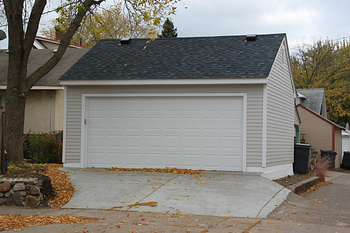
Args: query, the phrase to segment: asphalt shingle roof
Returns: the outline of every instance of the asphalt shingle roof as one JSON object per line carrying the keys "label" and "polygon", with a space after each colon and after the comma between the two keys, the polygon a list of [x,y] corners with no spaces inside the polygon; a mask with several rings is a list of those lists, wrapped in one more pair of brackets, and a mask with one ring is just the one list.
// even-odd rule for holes
{"label": "asphalt shingle roof", "polygon": [[324,104],[325,100],[325,92],[323,88],[318,88],[320,89],[297,89],[297,92],[302,94],[307,97],[305,98],[307,99],[302,99],[301,104],[305,107],[306,107],[319,114],[322,115],[322,105]]}
{"label": "asphalt shingle roof", "polygon": [[270,35],[258,35],[256,41],[246,41],[246,36],[231,36],[209,37],[183,38],[164,38],[151,41],[148,39],[132,39],[129,44],[120,44],[120,39],[107,39],[101,40],[60,78],[60,80],[106,80],[129,79],[213,79],[218,78],[222,79],[243,78],[267,78],[269,74],[277,53],[286,34],[272,34]]}
{"label": "asphalt shingle roof", "polygon": [[[90,49],[86,48],[83,48],[81,49],[70,49],[66,51],[64,55],[58,64],[46,75],[34,86],[60,86],[58,79],[77,61]],[[28,76],[34,72],[38,68],[51,58],[53,54],[53,50],[49,49],[32,49],[28,62]],[[5,50],[0,50],[0,85],[6,85],[7,81],[8,65],[8,55]]]}

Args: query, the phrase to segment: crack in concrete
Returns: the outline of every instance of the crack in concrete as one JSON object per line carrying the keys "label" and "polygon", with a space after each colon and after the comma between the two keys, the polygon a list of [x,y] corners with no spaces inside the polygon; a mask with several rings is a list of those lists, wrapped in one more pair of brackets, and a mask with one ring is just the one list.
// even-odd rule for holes
{"label": "crack in concrete", "polygon": [[[148,197],[154,193],[163,186],[165,185],[174,179],[180,176],[181,175],[178,175],[170,179],[164,183],[160,185],[160,186],[144,197],[139,201],[135,203],[139,203],[144,200]],[[130,207],[126,210],[128,211],[133,207]]]}
{"label": "crack in concrete", "polygon": [[261,208],[256,217],[257,218],[259,218],[259,216],[261,212],[265,207],[268,203],[270,203],[272,199],[275,199],[273,198],[277,196],[276,195],[280,193],[283,189],[287,189],[283,187],[284,188],[281,188],[278,192],[274,194],[275,195],[271,197],[269,201],[265,203],[263,207]]}

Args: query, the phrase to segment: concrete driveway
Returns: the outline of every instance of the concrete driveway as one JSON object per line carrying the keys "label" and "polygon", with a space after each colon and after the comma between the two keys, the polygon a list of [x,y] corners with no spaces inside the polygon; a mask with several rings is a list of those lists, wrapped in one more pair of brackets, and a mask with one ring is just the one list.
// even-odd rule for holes
{"label": "concrete driveway", "polygon": [[[75,192],[71,200],[62,208],[80,208],[126,210],[136,211],[204,215],[237,217],[264,218],[280,204],[284,201],[290,191],[276,183],[260,176],[260,174],[235,172],[206,172],[201,175],[184,175],[160,173],[123,172],[107,171],[103,171],[99,169],[68,169],[66,168],[62,170],[69,172],[70,181],[75,187]],[[135,206],[136,203],[144,203],[144,205]]]}

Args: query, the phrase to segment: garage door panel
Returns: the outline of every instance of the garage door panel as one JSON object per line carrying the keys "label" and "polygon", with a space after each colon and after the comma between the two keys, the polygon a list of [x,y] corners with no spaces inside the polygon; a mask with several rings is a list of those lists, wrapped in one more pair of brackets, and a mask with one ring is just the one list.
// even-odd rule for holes
{"label": "garage door panel", "polygon": [[200,98],[196,98],[192,99],[185,99],[183,100],[184,112],[200,112],[201,110],[201,102]]}
{"label": "garage door panel", "polygon": [[201,147],[201,137],[199,136],[183,136],[184,142],[183,142],[185,150],[186,149],[200,149]]}
{"label": "garage door panel", "polygon": [[164,129],[167,130],[176,130],[180,131],[181,129],[181,117],[164,117]]}
{"label": "garage door panel", "polygon": [[171,167],[181,167],[181,153],[164,153],[164,166]]}
{"label": "garage door panel", "polygon": [[145,148],[160,149],[161,149],[161,136],[145,135]]}
{"label": "garage door panel", "polygon": [[160,130],[161,128],[162,122],[162,118],[156,117],[158,118],[154,117],[145,117],[145,124],[144,126],[145,130]]}
{"label": "garage door panel", "polygon": [[189,154],[185,153],[183,156],[183,165],[185,168],[194,169],[199,169],[200,167],[200,162],[201,154],[197,153],[198,154]]}
{"label": "garage door panel", "polygon": [[181,149],[181,136],[165,135],[164,136],[164,148],[167,149]]}
{"label": "garage door panel", "polygon": [[113,99],[108,99],[107,102],[107,106],[108,112],[123,112],[124,110],[124,100],[119,98],[115,98]]}
{"label": "garage door panel", "polygon": [[211,136],[204,136],[203,139],[204,139],[203,142],[203,148],[206,149],[220,149],[221,147],[221,138],[219,136],[215,137]]}
{"label": "garage door panel", "polygon": [[220,112],[221,110],[221,100],[220,98],[216,98],[214,99],[210,99],[202,100],[204,107],[204,111],[211,112]]}
{"label": "garage door panel", "polygon": [[167,99],[163,99],[163,106],[164,112],[165,114],[170,113],[174,113],[178,112],[178,113],[182,111],[181,106],[181,99],[179,98],[165,98]]}
{"label": "garage door panel", "polygon": [[224,118],[224,129],[225,131],[229,131],[236,130],[240,132],[238,132],[240,135],[242,128],[242,123],[241,125],[242,119],[238,118],[239,119],[235,118],[231,117],[232,118]]}
{"label": "garage door panel", "polygon": [[221,155],[219,154],[204,154],[203,157],[203,167],[204,169],[208,169],[219,170],[221,167]]}
{"label": "garage door panel", "polygon": [[157,168],[163,167],[162,164],[162,154],[160,153],[145,153],[144,158],[145,156],[145,165],[146,167]]}
{"label": "garage door panel", "polygon": [[126,130],[136,130],[134,129],[141,130],[142,128],[142,119],[141,117],[135,118],[137,117],[133,118],[135,117],[129,117],[128,119],[127,117],[126,124]]}
{"label": "garage door panel", "polygon": [[155,113],[163,111],[162,110],[162,100],[160,99],[146,99],[144,100],[145,106],[145,112],[150,113],[155,112]]}
{"label": "garage door panel", "polygon": [[222,137],[224,138],[224,149],[235,149],[239,151],[241,150],[242,140],[241,142],[241,137],[235,137],[227,136]]}
{"label": "garage door panel", "polygon": [[123,118],[119,117],[108,117],[107,120],[107,130],[114,130],[118,129],[119,130],[123,129]]}
{"label": "garage door panel", "polygon": [[201,130],[201,118],[199,117],[184,117],[183,119],[184,125],[183,123],[184,127],[183,130]]}
{"label": "garage door panel", "polygon": [[141,152],[128,152],[130,153],[126,153],[125,159],[126,161],[125,166],[130,168],[135,167],[135,168],[139,168],[143,167],[143,157]]}
{"label": "garage door panel", "polygon": [[105,128],[105,118],[103,117],[93,117],[89,119],[89,126],[91,130],[104,130]]}
{"label": "garage door panel", "polygon": [[108,164],[109,164],[114,167],[115,166],[119,167],[123,166],[123,153],[113,152],[107,152],[106,155],[106,161],[104,161]]}
{"label": "garage door panel", "polygon": [[204,117],[203,119],[204,125],[203,123],[204,127],[204,130],[208,131],[215,130],[221,130],[221,118],[217,117]]}
{"label": "garage door panel", "polygon": [[90,152],[88,155],[88,163],[90,166],[99,167],[103,166],[104,164],[104,155],[99,152]]}
{"label": "garage door panel", "polygon": [[131,99],[126,99],[126,112],[142,112],[143,110],[143,101],[137,98],[129,98]]}
{"label": "garage door panel", "polygon": [[88,135],[88,141],[89,145],[92,149],[94,148],[103,149],[105,146],[104,141],[105,143],[105,135],[103,134],[92,134]]}
{"label": "garage door panel", "polygon": [[125,142],[126,149],[141,148],[142,148],[142,136],[136,135],[128,135],[124,138],[126,139]]}
{"label": "garage door panel", "polygon": [[119,135],[107,135],[106,137],[107,149],[122,149],[123,147],[123,136]]}
{"label": "garage door panel", "polygon": [[93,166],[110,167],[114,166],[127,167],[172,167],[198,169],[223,170],[242,170],[242,129],[243,122],[242,107],[242,97],[154,97],[143,98],[137,97],[133,98],[129,97],[118,98],[88,98],[87,103],[87,166]]}
{"label": "garage door panel", "polygon": [[96,113],[99,112],[105,112],[105,100],[101,98],[95,98],[97,99],[93,99],[89,100],[89,112],[93,113],[96,112]]}
{"label": "garage door panel", "polygon": [[228,170],[236,170],[240,168],[241,161],[241,157],[239,156],[234,156],[230,154],[224,154],[223,157],[223,169]]}

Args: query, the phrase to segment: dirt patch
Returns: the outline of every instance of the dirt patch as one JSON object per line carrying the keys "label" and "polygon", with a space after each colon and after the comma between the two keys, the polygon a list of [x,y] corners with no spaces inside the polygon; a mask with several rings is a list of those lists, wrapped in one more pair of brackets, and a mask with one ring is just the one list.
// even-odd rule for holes
{"label": "dirt patch", "polygon": [[310,172],[311,173],[305,174],[299,174],[297,173],[293,175],[289,175],[285,177],[279,179],[273,180],[277,183],[287,188],[292,185],[296,184],[304,180],[315,176],[314,174]]}

